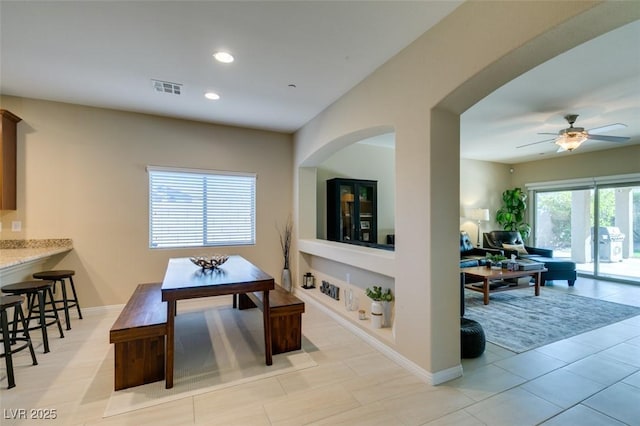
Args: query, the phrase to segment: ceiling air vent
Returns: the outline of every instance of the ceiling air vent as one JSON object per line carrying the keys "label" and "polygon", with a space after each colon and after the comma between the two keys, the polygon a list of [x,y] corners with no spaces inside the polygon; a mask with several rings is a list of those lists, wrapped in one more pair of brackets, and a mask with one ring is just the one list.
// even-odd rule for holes
{"label": "ceiling air vent", "polygon": [[181,90],[182,84],[164,81],[157,80],[151,79],[154,88],[157,92],[164,93],[179,95],[181,94]]}

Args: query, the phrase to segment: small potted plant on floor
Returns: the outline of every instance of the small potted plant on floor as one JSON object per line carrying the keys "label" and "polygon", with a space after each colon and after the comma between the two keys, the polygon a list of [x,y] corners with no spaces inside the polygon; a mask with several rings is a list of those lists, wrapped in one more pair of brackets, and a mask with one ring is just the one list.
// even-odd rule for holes
{"label": "small potted plant on floor", "polygon": [[390,303],[393,299],[393,296],[389,288],[383,290],[381,286],[375,286],[366,289],[366,294],[372,301],[371,310],[372,322],[373,328],[382,328],[390,325]]}

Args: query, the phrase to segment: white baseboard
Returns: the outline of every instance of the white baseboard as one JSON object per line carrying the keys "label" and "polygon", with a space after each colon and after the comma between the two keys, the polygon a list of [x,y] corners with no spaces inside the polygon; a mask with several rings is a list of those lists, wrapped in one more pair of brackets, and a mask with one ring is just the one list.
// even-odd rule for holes
{"label": "white baseboard", "polygon": [[124,304],[120,304],[116,305],[110,305],[91,307],[86,308],[81,306],[81,309],[83,314],[93,315],[102,314],[114,311],[122,311]]}
{"label": "white baseboard", "polygon": [[312,304],[343,326],[389,358],[425,382],[431,385],[437,385],[456,378],[462,376],[463,372],[461,363],[451,368],[433,373],[426,370],[360,328],[347,319],[337,313],[312,297],[297,289],[294,289],[295,295],[306,302]]}

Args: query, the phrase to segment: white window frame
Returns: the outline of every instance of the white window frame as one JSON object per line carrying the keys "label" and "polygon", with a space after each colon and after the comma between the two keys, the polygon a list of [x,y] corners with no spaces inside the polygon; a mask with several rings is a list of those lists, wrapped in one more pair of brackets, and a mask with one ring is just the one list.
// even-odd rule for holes
{"label": "white window frame", "polygon": [[250,173],[210,170],[147,166],[149,185],[149,249],[163,249],[226,246],[255,245],[256,235],[256,173]]}

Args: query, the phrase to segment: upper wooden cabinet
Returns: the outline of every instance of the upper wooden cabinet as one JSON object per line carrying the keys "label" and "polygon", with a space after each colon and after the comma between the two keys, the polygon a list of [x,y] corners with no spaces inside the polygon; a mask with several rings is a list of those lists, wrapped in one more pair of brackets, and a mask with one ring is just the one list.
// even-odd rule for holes
{"label": "upper wooden cabinet", "polygon": [[17,161],[16,157],[17,123],[21,121],[21,118],[6,110],[0,110],[1,117],[0,132],[0,210],[16,210],[17,206],[16,197],[16,165]]}

